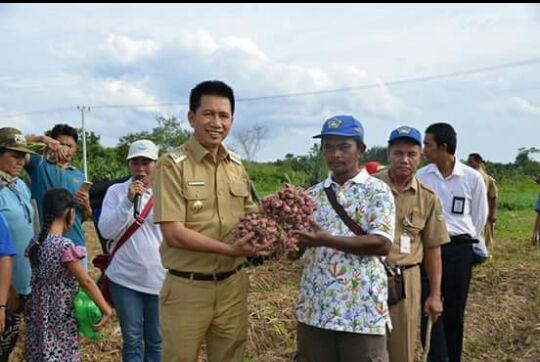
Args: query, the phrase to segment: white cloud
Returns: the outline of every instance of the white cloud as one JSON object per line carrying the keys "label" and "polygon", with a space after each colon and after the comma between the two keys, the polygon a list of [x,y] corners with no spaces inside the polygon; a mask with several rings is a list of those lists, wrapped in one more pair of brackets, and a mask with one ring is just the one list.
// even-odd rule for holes
{"label": "white cloud", "polygon": [[213,53],[218,49],[218,46],[208,31],[197,31],[193,32],[185,32],[181,34],[178,38],[178,42],[180,46],[188,51],[194,55],[205,56],[211,55]]}
{"label": "white cloud", "polygon": [[522,113],[530,114],[535,115],[540,115],[540,104],[538,105],[535,104],[523,98],[519,97],[512,97],[509,102],[510,108],[512,110]]}
{"label": "white cloud", "polygon": [[225,49],[239,50],[245,53],[246,55],[260,59],[262,61],[268,61],[269,59],[267,55],[262,51],[259,48],[252,40],[248,38],[231,37],[227,37],[221,42]]}
{"label": "white cloud", "polygon": [[[487,126],[492,127],[489,142],[477,137],[467,141],[487,152],[487,157],[494,160],[510,160],[515,154],[499,146],[507,143],[508,116],[514,117],[510,127],[519,124],[519,143],[528,144],[537,141],[534,137],[539,132],[537,91],[538,75],[533,65],[397,87],[385,85],[388,80],[411,78],[495,65],[534,57],[540,32],[538,25],[538,6],[513,4],[451,5],[341,4],[253,5],[89,5],[8,6],[12,11],[2,14],[0,48],[6,50],[0,60],[0,103],[6,110],[19,112],[68,107],[69,111],[30,116],[20,124],[42,131],[58,121],[78,123],[81,119],[75,105],[143,104],[167,102],[186,102],[191,88],[203,79],[221,79],[232,85],[238,98],[316,91],[373,84],[379,87],[347,92],[239,103],[235,127],[257,122],[268,124],[273,138],[260,157],[269,161],[288,153],[306,153],[311,143],[310,136],[318,131],[325,118],[337,113],[352,113],[365,123],[369,144],[385,144],[388,130],[407,123],[422,129],[435,119],[450,119],[462,135],[477,135]],[[111,145],[116,137],[154,127],[155,113],[173,114],[185,121],[185,107],[94,108],[88,115],[88,126]],[[52,17],[65,19],[54,24],[49,21]]]}
{"label": "white cloud", "polygon": [[106,44],[106,48],[114,57],[122,62],[128,63],[132,63],[153,55],[157,52],[159,48],[155,41],[147,39],[136,40],[130,37],[121,35],[111,34],[108,37]]}

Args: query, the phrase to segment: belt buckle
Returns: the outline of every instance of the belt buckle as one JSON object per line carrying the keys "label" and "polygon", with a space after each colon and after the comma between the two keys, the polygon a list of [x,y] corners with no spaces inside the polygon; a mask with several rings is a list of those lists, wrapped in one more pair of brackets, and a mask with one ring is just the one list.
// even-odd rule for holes
{"label": "belt buckle", "polygon": [[217,273],[215,272],[212,273],[213,280],[214,282],[218,281]]}

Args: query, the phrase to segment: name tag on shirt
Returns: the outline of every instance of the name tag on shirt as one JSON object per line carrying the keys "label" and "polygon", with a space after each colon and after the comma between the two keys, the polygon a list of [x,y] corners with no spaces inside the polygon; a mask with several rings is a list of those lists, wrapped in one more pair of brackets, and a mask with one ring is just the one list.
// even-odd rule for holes
{"label": "name tag on shirt", "polygon": [[460,197],[454,196],[452,202],[452,213],[457,214],[464,214],[465,206],[465,199],[464,197]]}
{"label": "name tag on shirt", "polygon": [[205,186],[205,182],[203,181],[188,181],[188,186]]}
{"label": "name tag on shirt", "polygon": [[410,236],[406,234],[402,234],[400,238],[400,253],[403,254],[410,254],[411,250],[411,241]]}

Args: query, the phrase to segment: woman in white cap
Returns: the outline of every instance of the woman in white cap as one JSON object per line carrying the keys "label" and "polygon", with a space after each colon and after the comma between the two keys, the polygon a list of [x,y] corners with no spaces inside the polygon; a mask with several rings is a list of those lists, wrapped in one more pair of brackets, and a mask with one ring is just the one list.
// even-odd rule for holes
{"label": "woman in white cap", "polygon": [[[129,171],[132,177],[127,181],[113,185],[106,192],[98,227],[103,237],[114,240],[110,249],[114,254],[105,274],[110,282],[110,292],[120,323],[123,339],[123,361],[136,362],[140,361],[151,362],[161,360],[161,337],[159,325],[158,297],[165,275],[165,271],[162,266],[159,251],[162,238],[159,226],[153,222],[153,214],[152,177],[158,155],[158,147],[150,140],[139,140],[131,143],[127,158]],[[120,239],[125,239],[124,243],[115,251]],[[136,219],[142,224],[137,228]]]}

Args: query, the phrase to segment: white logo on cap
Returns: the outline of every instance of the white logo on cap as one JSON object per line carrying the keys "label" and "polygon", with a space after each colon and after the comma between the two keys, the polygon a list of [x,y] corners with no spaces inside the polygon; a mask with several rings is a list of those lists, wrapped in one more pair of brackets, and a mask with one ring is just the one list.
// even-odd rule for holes
{"label": "white logo on cap", "polygon": [[342,123],[340,119],[336,118],[334,118],[327,121],[327,127],[332,129],[339,128],[341,124]]}
{"label": "white logo on cap", "polygon": [[14,135],[14,140],[16,144],[26,144],[26,140],[24,136],[19,134],[15,134],[17,135]]}
{"label": "white logo on cap", "polygon": [[411,132],[411,128],[409,127],[401,127],[397,129],[398,133],[403,134],[409,134]]}

